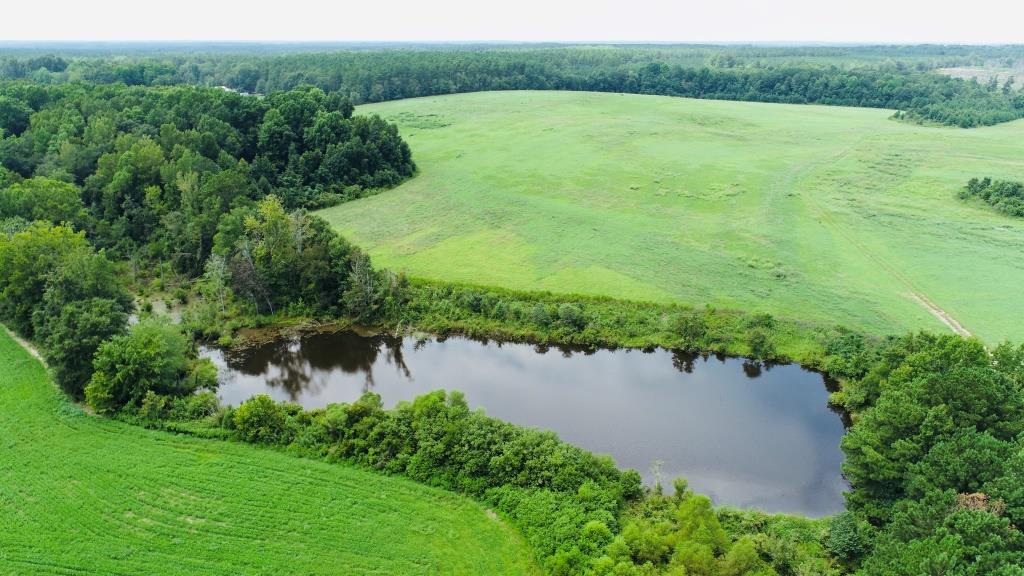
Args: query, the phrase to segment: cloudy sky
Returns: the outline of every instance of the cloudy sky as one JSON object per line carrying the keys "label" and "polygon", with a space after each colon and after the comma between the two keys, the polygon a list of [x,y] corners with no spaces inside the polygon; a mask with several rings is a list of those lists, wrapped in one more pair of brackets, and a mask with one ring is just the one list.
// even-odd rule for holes
{"label": "cloudy sky", "polygon": [[0,10],[0,41],[63,40],[166,40],[323,41],[475,41],[666,41],[865,42],[1024,43],[1024,0],[505,0],[498,2],[487,0],[247,0],[160,0],[12,0]]}

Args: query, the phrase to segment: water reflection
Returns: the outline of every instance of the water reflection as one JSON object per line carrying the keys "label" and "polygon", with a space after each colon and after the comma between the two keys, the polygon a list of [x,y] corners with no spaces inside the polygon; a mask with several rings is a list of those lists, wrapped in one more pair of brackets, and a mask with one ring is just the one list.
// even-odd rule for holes
{"label": "water reflection", "polygon": [[[362,393],[375,388],[374,369],[378,364],[393,366],[402,377],[412,381],[412,374],[404,360],[402,339],[387,335],[361,336],[353,332],[337,332],[326,337],[289,337],[231,354],[225,357],[222,352],[210,349],[203,353],[218,359],[221,366],[230,366],[229,370],[221,369],[221,378],[225,381],[222,390],[229,388],[237,379],[237,375],[262,377],[267,387],[283,392],[284,398],[297,403],[305,397],[319,397],[331,382],[331,372],[338,370],[345,374],[363,377]],[[417,341],[413,346],[414,351],[426,346],[426,341]],[[330,341],[330,346],[316,345]]]}
{"label": "water reflection", "polygon": [[723,503],[818,516],[842,510],[844,483],[838,470],[843,456],[838,446],[844,428],[839,417],[827,408],[827,393],[821,376],[792,365],[771,366],[747,360],[669,351],[591,350],[478,341],[461,338],[430,340],[338,332],[282,340],[225,357],[218,349],[203,350],[221,367],[223,401],[236,405],[259,392],[312,407],[354,400],[367,389],[379,392],[387,406],[439,388],[462,390],[471,405],[506,421],[553,430],[566,440],[596,452],[611,454],[620,465],[649,473],[652,462],[661,461],[663,478],[686,475],[694,488]]}

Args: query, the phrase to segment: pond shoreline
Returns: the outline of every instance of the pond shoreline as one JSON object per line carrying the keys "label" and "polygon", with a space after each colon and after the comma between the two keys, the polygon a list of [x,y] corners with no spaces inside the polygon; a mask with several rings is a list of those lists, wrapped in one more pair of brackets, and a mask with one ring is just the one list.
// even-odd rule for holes
{"label": "pond shoreline", "polygon": [[450,330],[443,334],[408,328],[395,328],[384,325],[368,326],[355,323],[348,320],[331,320],[322,322],[308,319],[303,319],[292,323],[272,324],[259,327],[240,327],[230,345],[223,346],[214,341],[196,340],[203,346],[220,349],[229,355],[239,354],[258,346],[269,344],[285,338],[299,338],[311,335],[352,331],[362,336],[374,336],[384,334],[397,338],[414,337],[421,339],[434,339],[441,342],[449,338],[463,338],[485,344],[492,342],[499,344],[522,344],[534,346],[539,351],[555,350],[566,352],[587,354],[602,350],[634,350],[646,353],[662,350],[671,353],[680,353],[704,358],[737,359],[769,367],[778,365],[795,364],[808,371],[822,375],[826,389],[830,393],[828,407],[839,415],[846,429],[852,425],[852,415],[844,405],[834,400],[834,394],[842,389],[842,380],[834,377],[818,366],[784,359],[777,361],[756,360],[745,356],[705,350],[691,350],[661,346],[638,346],[616,345],[590,346],[549,341],[526,337],[501,337],[493,335],[480,335],[475,331]]}
{"label": "pond shoreline", "polygon": [[[294,402],[309,410],[356,401],[364,392],[376,392],[387,407],[440,389],[460,391],[473,409],[483,408],[488,415],[521,426],[552,430],[566,441],[590,451],[611,454],[621,466],[646,472],[654,462],[665,460],[665,479],[684,474],[702,491],[720,497],[722,503],[823,516],[841,510],[840,440],[849,421],[829,404],[824,375],[793,364],[771,364],[718,354],[700,354],[660,348],[648,350],[625,347],[613,349],[538,345],[450,335],[434,337],[420,333],[397,335],[393,331],[360,329],[358,333],[345,324],[319,324],[243,334],[245,344],[231,348],[204,347],[203,355],[216,363],[225,380],[218,393],[224,404],[236,405],[260,393],[279,401]],[[767,489],[784,503],[794,499],[800,504],[759,503]],[[715,422],[735,422],[724,429]],[[657,472],[644,474],[651,483]]]}

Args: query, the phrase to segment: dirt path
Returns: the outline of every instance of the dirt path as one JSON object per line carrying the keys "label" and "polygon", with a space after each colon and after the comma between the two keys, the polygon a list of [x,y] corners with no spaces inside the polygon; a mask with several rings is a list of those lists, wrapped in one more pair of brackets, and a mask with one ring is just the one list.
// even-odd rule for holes
{"label": "dirt path", "polygon": [[973,335],[954,318],[944,310],[929,300],[922,294],[915,292],[911,293],[912,298],[924,307],[954,332],[965,337],[970,337]]}
{"label": "dirt path", "polygon": [[[818,218],[819,222],[834,231],[863,255],[872,261],[899,283],[903,285],[910,297],[956,334],[966,337],[971,337],[972,333],[950,314],[927,297],[922,291],[918,290],[910,279],[899,268],[873,252],[839,222],[810,194],[801,194],[800,197]],[[862,140],[823,161],[797,167],[787,180],[790,187],[799,179],[821,166],[841,160],[847,156],[863,142]]]}
{"label": "dirt path", "polygon": [[45,368],[47,365],[44,358],[32,344],[18,335],[5,325],[0,324],[9,337],[15,341],[31,355],[39,361]]}

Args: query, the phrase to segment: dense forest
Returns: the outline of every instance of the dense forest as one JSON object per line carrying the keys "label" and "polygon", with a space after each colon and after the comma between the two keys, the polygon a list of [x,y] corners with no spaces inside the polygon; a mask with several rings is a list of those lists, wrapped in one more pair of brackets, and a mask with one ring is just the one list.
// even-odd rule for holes
{"label": "dense forest", "polygon": [[977,198],[984,202],[1000,213],[1017,217],[1024,217],[1024,183],[1013,181],[993,180],[987,177],[982,179],[974,178],[970,180],[965,188],[960,191],[959,196],[962,199]]}
{"label": "dense forest", "polygon": [[377,117],[352,116],[353,106],[348,99],[313,88],[298,89],[258,99],[221,90],[184,87],[153,88],[68,84],[51,86],[14,82],[0,87],[0,183],[15,185],[3,195],[5,216],[73,223],[87,234],[97,247],[109,249],[119,257],[170,262],[178,271],[192,275],[202,272],[222,216],[234,210],[244,211],[266,195],[275,194],[288,209],[321,207],[396,184],[414,173],[410,151],[394,127]]}
{"label": "dense forest", "polygon": [[531,46],[454,46],[390,48],[372,47],[341,50],[283,48],[281,54],[266,55],[257,50],[223,48],[227,53],[173,52],[114,59],[79,53],[65,56],[12,54],[0,61],[0,79],[28,79],[43,83],[73,81],[135,85],[190,85],[225,86],[247,93],[274,93],[309,84],[345,96],[357,104],[430,95],[489,90],[588,90],[766,102],[827,104],[895,109],[912,119],[966,127],[999,123],[1024,117],[1024,96],[1011,89],[1012,83],[981,84],[934,73],[938,66],[1017,62],[1024,57],[1015,47],[820,47],[816,48],[660,46],[537,47]]}

